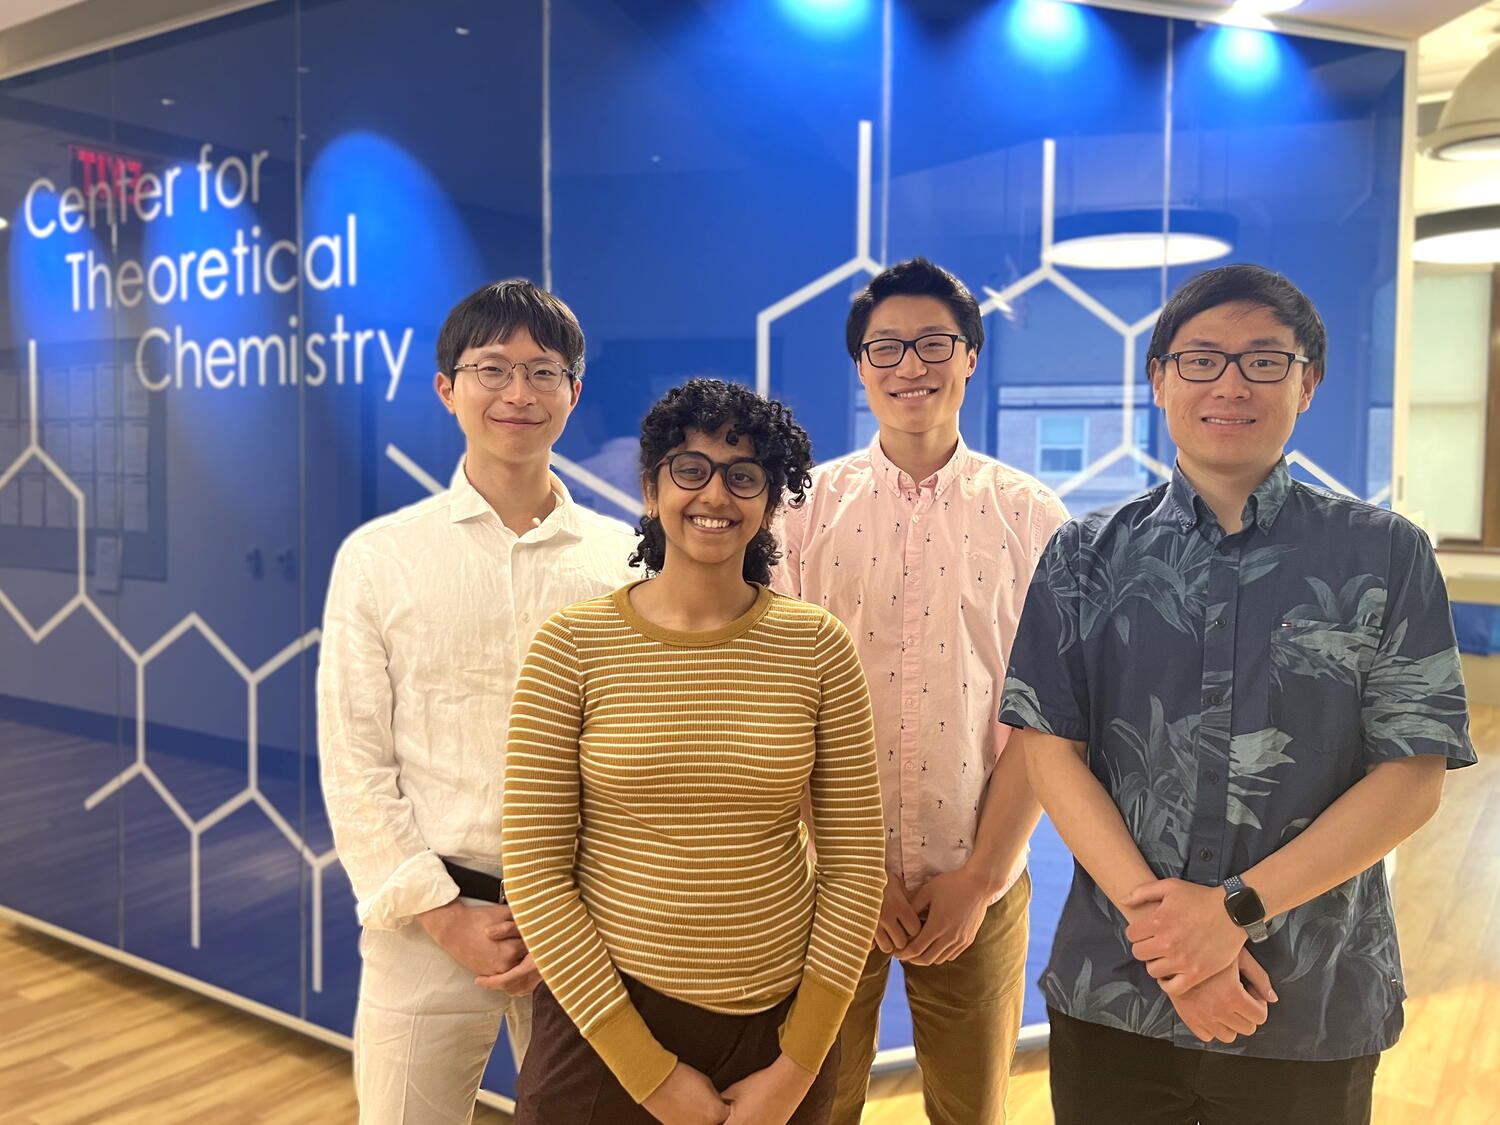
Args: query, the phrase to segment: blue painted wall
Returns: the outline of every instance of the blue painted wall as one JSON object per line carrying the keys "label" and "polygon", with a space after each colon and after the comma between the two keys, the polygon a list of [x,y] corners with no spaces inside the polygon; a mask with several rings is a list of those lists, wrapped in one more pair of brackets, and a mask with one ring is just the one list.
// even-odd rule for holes
{"label": "blue painted wall", "polygon": [[[793,405],[825,458],[867,441],[871,426],[841,342],[846,302],[879,264],[922,253],[952,268],[986,302],[988,341],[962,417],[967,441],[1063,487],[1079,511],[1146,486],[1173,454],[1150,406],[1141,363],[1154,311],[1195,266],[1114,271],[1045,268],[1045,215],[1062,231],[1135,211],[1228,232],[1232,255],[1282,269],[1317,300],[1333,341],[1328,377],[1294,441],[1316,478],[1377,500],[1388,483],[1403,65],[1400,53],[1036,0],[722,0],[554,0],[531,4],[281,1],[0,84],[0,254],[0,778],[0,903],[317,1023],[347,1032],[358,978],[353,909],[318,795],[310,693],[328,564],[352,527],[425,494],[400,458],[445,481],[462,445],[430,389],[436,331],[450,304],[486,280],[519,274],[550,283],[578,312],[589,337],[588,381],[559,452],[630,493],[638,417],[670,385],[704,372],[766,385]],[[148,193],[111,228],[101,192],[93,226],[58,207],[98,151],[128,160],[172,187],[173,214]],[[1044,956],[1072,862],[1045,827],[1035,843],[1034,961]],[[105,304],[103,277],[137,261],[163,301],[129,282]],[[620,516],[614,501],[574,482],[579,500]],[[895,1003],[882,1043],[910,1042]],[[194,263],[217,248],[226,267],[199,280]],[[513,1076],[497,1057],[486,1084],[505,1093]],[[295,285],[298,245],[313,258]],[[248,273],[236,291],[236,238]],[[184,385],[173,379],[181,331]],[[1045,1019],[1033,992],[1026,1018]]]}

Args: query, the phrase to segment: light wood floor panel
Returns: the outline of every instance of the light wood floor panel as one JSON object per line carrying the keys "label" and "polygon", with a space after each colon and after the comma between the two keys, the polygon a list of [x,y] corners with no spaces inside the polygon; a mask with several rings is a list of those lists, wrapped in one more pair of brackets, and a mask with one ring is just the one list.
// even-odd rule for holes
{"label": "light wood floor panel", "polygon": [[[0,922],[0,1124],[26,1125],[341,1125],[357,1118],[346,1053],[40,934]],[[1395,886],[1409,993],[1406,1033],[1382,1061],[1376,1084],[1376,1125],[1500,1125],[1500,707],[1475,707],[1473,717],[1481,764],[1450,776],[1442,812],[1401,851]],[[1051,1125],[1045,1048],[1017,1058],[1010,1098],[1010,1125]],[[920,1075],[908,1072],[876,1079],[863,1125],[921,1125]],[[480,1106],[477,1125],[506,1125],[509,1116]]]}

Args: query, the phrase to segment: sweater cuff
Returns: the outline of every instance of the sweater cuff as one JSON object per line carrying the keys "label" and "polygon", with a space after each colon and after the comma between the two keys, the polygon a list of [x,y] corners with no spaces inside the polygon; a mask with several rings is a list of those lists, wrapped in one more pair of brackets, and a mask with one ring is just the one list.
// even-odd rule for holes
{"label": "sweater cuff", "polygon": [[826,1056],[836,1038],[853,995],[839,990],[809,972],[805,972],[789,1013],[780,1030],[780,1050],[801,1068],[815,1075],[820,1071]]}
{"label": "sweater cuff", "polygon": [[666,1080],[679,1060],[656,1040],[633,1004],[627,1001],[586,1035],[587,1040],[636,1103],[642,1103]]}

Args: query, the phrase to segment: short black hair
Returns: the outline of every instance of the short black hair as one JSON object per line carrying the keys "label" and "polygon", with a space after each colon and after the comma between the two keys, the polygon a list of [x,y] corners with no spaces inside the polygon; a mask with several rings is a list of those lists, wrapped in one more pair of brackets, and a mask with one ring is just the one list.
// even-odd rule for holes
{"label": "short black hair", "polygon": [[[649,411],[642,421],[640,459],[643,487],[655,481],[662,458],[685,442],[688,429],[712,435],[729,425],[725,441],[734,446],[742,436],[752,441],[756,460],[765,468],[768,479],[766,516],[772,515],[784,502],[800,505],[811,482],[809,471],[813,464],[810,439],[783,403],[762,397],[743,385],[710,378],[695,378],[667,392]],[[772,532],[762,528],[747,546],[743,568],[745,581],[768,585],[780,552]],[[659,573],[664,565],[666,542],[660,519],[643,516],[638,527],[640,541],[629,562]]]}
{"label": "short black hair", "polygon": [[438,337],[436,354],[439,371],[452,379],[460,357],[467,349],[505,342],[517,328],[524,328],[540,346],[563,356],[570,374],[579,379],[583,374],[585,343],[582,329],[572,310],[559,298],[524,279],[510,279],[486,284],[457,304],[447,316]]}
{"label": "short black hair", "polygon": [[1170,350],[1172,342],[1185,323],[1207,310],[1229,303],[1245,303],[1268,308],[1281,323],[1293,332],[1298,348],[1307,356],[1316,381],[1321,382],[1325,370],[1327,346],[1326,328],[1312,301],[1284,276],[1263,266],[1247,263],[1237,263],[1197,273],[1182,285],[1167,302],[1158,318],[1147,353],[1146,366],[1149,378],[1152,362]]}
{"label": "short black hair", "polygon": [[846,345],[852,359],[858,364],[863,340],[871,315],[879,303],[892,296],[930,296],[942,301],[949,307],[960,333],[967,339],[970,349],[977,355],[984,343],[983,319],[976,300],[964,284],[948,271],[920,256],[893,265],[879,274],[853,299],[846,323]]}

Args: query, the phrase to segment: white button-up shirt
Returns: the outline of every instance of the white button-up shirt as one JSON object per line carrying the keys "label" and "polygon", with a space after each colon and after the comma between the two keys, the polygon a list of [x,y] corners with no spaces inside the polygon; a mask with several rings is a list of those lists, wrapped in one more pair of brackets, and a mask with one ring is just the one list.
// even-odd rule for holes
{"label": "white button-up shirt", "polygon": [[317,692],[322,787],[337,850],[355,891],[359,920],[369,928],[392,929],[458,895],[439,857],[498,872],[505,744],[510,704],[524,657],[538,627],[557,609],[617,588],[642,574],[626,565],[637,538],[627,525],[575,505],[561,481],[552,478],[558,504],[539,526],[517,537],[466,479],[461,464],[449,490],[363,525],[346,539],[335,558],[325,609]]}

